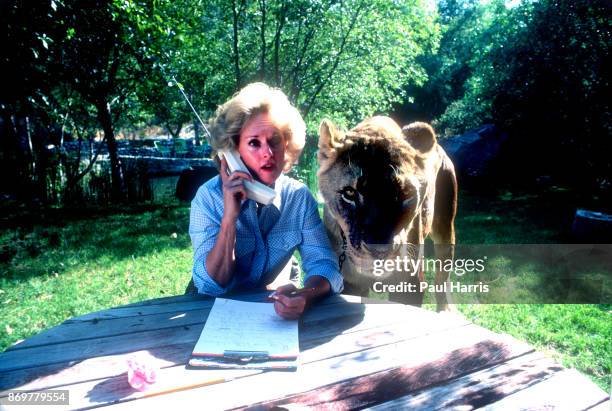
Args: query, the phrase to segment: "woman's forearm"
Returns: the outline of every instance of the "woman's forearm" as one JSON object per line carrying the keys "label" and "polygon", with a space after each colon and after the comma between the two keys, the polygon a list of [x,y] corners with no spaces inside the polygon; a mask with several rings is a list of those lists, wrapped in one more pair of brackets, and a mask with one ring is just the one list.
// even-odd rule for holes
{"label": "woman's forearm", "polygon": [[210,277],[223,287],[227,286],[232,278],[234,273],[235,261],[235,256],[234,252],[236,237],[236,229],[235,222],[228,221],[224,218],[221,223],[221,227],[214,246],[206,258],[206,269]]}

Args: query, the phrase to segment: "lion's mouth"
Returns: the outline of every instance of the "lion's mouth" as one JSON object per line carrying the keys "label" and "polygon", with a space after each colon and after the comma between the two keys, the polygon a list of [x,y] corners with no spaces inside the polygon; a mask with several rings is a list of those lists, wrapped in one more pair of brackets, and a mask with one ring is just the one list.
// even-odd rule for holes
{"label": "lion's mouth", "polygon": [[361,249],[365,252],[373,256],[382,257],[388,256],[390,254],[398,248],[397,245],[391,244],[368,244],[364,242],[362,245]]}
{"label": "lion's mouth", "polygon": [[362,242],[358,248],[351,245],[347,250],[347,254],[350,260],[356,265],[369,264],[372,260],[393,258],[399,249],[399,245],[389,244],[369,244]]}

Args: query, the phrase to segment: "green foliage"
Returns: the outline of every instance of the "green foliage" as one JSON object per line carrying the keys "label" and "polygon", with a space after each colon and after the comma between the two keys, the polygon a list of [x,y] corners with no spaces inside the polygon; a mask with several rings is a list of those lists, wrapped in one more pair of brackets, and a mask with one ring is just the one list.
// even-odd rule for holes
{"label": "green foliage", "polygon": [[[490,85],[488,95],[492,97],[492,115],[512,134],[520,137],[515,140],[516,147],[527,144],[533,145],[532,152],[538,153],[525,160],[539,163],[539,171],[561,176],[575,185],[597,189],[609,186],[612,173],[612,162],[608,154],[609,140],[612,133],[612,121],[610,106],[609,59],[612,40],[612,22],[609,3],[602,1],[583,1],[549,0],[533,4],[529,9],[524,7],[515,9],[515,13],[531,13],[525,21],[525,28],[512,36],[513,49],[500,48],[491,52],[491,60],[498,63],[495,71],[501,71],[503,66],[507,66],[505,75],[498,76],[498,81]],[[555,146],[555,156],[541,156],[551,146]],[[577,167],[568,167],[563,163],[575,163]]]}
{"label": "green foliage", "polygon": [[[125,191],[114,146],[114,131],[120,128],[132,130],[148,125],[160,125],[176,136],[183,123],[195,120],[176,87],[169,83],[174,74],[204,118],[211,116],[218,105],[250,81],[264,81],[283,90],[300,109],[307,122],[310,134],[315,134],[322,117],[329,117],[348,127],[377,112],[385,112],[402,100],[405,86],[422,84],[427,76],[416,59],[427,50],[436,49],[439,38],[439,27],[427,0],[405,0],[390,2],[379,0],[319,1],[247,0],[98,0],[85,6],[76,0],[55,0],[29,9],[22,2],[12,1],[3,4],[11,42],[18,46],[2,60],[7,66],[21,68],[11,72],[11,83],[25,86],[0,96],[4,119],[16,114],[42,124],[47,129],[60,122],[68,135],[86,132],[89,137],[102,128],[109,145],[114,192]],[[29,161],[14,167],[23,170],[33,162]],[[309,139],[309,150],[314,152],[314,140]],[[8,129],[9,139],[16,139]]]}
{"label": "green foliage", "polygon": [[[20,66],[22,71],[17,74],[16,84],[20,84],[19,78],[38,80],[15,92],[3,93],[0,98],[4,125],[10,125],[12,118],[24,118],[28,126],[20,134],[5,126],[2,131],[8,141],[18,139],[36,141],[29,146],[21,145],[18,155],[31,157],[31,165],[34,170],[46,154],[45,147],[49,144],[61,145],[63,139],[53,139],[44,131],[32,136],[31,127],[50,128],[61,122],[62,132],[70,125],[74,127],[70,132],[88,127],[90,122],[86,115],[83,120],[82,112],[89,112],[95,116],[97,128],[103,130],[110,157],[113,195],[117,199],[122,197],[123,186],[115,139],[115,129],[122,118],[133,106],[131,99],[139,79],[145,72],[139,60],[142,42],[136,32],[130,29],[134,21],[129,2],[114,2],[110,0],[98,0],[85,4],[68,0],[56,0],[34,8],[34,20],[26,14],[31,10],[26,5],[16,1],[6,2],[7,13],[2,16],[20,29],[14,31],[15,43],[25,46],[25,50],[8,49],[6,64],[13,65],[20,62],[20,53],[31,53],[34,57],[33,64]],[[46,179],[42,173],[35,173],[40,186]]]}
{"label": "green foliage", "polygon": [[428,76],[427,80],[422,86],[416,85],[409,85],[407,89],[408,100],[405,104],[406,117],[410,120],[424,120],[429,121],[440,116],[451,103],[462,97],[465,91],[465,83],[472,73],[472,69],[469,62],[478,46],[474,39],[478,37],[484,28],[483,10],[475,0],[466,1],[450,0],[438,1],[439,20],[441,24],[441,36],[438,48],[429,49],[418,61],[422,63]]}
{"label": "green foliage", "polygon": [[[507,7],[505,1],[493,0],[488,2],[444,1],[439,6],[444,32],[438,53],[426,56],[424,64],[431,78],[423,87],[409,92],[414,92],[416,101],[411,107],[415,113],[430,119],[436,118],[435,126],[442,135],[458,134],[487,122],[494,122],[510,134],[509,157],[521,156],[530,173],[537,175],[553,175],[573,185],[593,189],[609,187],[612,163],[607,153],[612,127],[609,102],[610,86],[608,78],[612,24],[609,5],[604,1],[543,0],[538,2],[524,1],[515,7]],[[555,155],[546,155],[553,146]],[[577,167],[566,167],[567,163],[575,163]]]}
{"label": "green foliage", "polygon": [[443,114],[438,120],[434,122],[434,126],[438,129],[443,131],[443,136],[451,136],[460,134],[468,130],[476,128],[485,123],[491,121],[490,114],[491,101],[482,101],[482,99],[470,91],[460,99],[454,101],[447,106]]}
{"label": "green foliage", "polygon": [[500,62],[491,59],[491,53],[500,48],[508,47],[508,35],[522,24],[512,16],[512,10],[506,9],[504,1],[496,0],[491,2],[461,1],[446,1],[439,4],[441,20],[445,23],[438,53],[427,57],[426,66],[431,76],[427,84],[417,92],[417,100],[415,110],[420,111],[430,119],[436,119],[435,126],[442,135],[454,135],[493,120],[491,116],[491,104],[492,96],[488,89],[490,82],[499,80],[499,75],[504,76],[504,68],[496,67]]}
{"label": "green foliage", "polygon": [[[40,147],[59,142],[48,130],[61,129],[61,135],[90,137],[101,127],[110,135],[118,128],[136,129],[148,125],[161,125],[175,136],[182,125],[195,119],[175,86],[168,86],[172,75],[176,76],[204,118],[211,117],[216,107],[249,81],[263,81],[283,89],[298,106],[308,123],[307,164],[315,149],[319,121],[326,116],[347,129],[369,115],[386,112],[403,102],[407,119],[435,120],[439,134],[456,134],[489,121],[509,131],[518,148],[529,144],[534,157],[525,162],[539,167],[539,174],[562,174],[594,187],[608,184],[612,166],[605,149],[612,130],[608,97],[611,88],[607,77],[612,19],[606,1],[525,0],[510,8],[505,0],[439,0],[436,9],[426,0],[383,1],[379,0],[319,1],[247,0],[97,0],[86,7],[74,0],[59,0],[27,6],[14,0],[2,3],[2,14],[8,47],[2,57],[7,86],[0,91],[0,107],[3,121],[0,151],[9,178],[4,184],[18,186],[45,179],[34,172],[35,157],[41,155]],[[26,124],[6,127],[27,118],[31,129],[39,130],[32,139],[34,153],[28,153]],[[555,144],[561,160],[541,161],[547,146]],[[577,158],[580,172],[560,170],[557,165]]]}
{"label": "green foliage", "polygon": [[[333,1],[316,2],[308,1],[289,2],[279,1],[213,1],[203,8],[200,1],[158,2],[156,8],[145,11],[158,13],[159,19],[148,18],[149,26],[147,36],[161,20],[165,26],[156,40],[160,68],[169,73],[177,73],[180,80],[195,97],[199,107],[208,113],[244,85],[253,81],[263,81],[283,89],[298,106],[313,131],[325,115],[352,124],[373,113],[387,110],[392,103],[401,101],[403,84],[423,83],[426,74],[414,59],[426,50],[435,47],[438,37],[438,28],[423,1],[413,0],[390,2],[367,0],[352,0],[340,3]],[[165,92],[177,94],[176,89]]]}

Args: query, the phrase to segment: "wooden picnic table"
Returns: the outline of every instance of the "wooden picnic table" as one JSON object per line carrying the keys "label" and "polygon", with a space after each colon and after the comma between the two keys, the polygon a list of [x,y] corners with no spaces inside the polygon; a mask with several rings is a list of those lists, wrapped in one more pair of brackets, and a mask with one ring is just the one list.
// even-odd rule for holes
{"label": "wooden picnic table", "polygon": [[[506,335],[497,334],[472,324],[458,316],[441,314],[415,307],[371,301],[349,296],[333,296],[322,301],[305,314],[300,325],[300,364],[296,372],[248,370],[192,370],[185,367],[214,300],[196,295],[185,295],[141,302],[76,317],[24,341],[0,354],[0,397],[9,395],[6,390],[33,390],[60,389],[69,390],[69,406],[60,408],[80,409],[109,406],[116,408],[148,407],[165,409],[176,404],[181,409],[228,409],[250,407],[257,409],[304,407],[346,409],[370,407],[377,409],[488,409],[492,410],[525,409],[581,409],[610,410],[609,395],[576,371],[564,368],[526,344]],[[159,369],[152,393],[219,379],[223,382],[151,397],[130,387],[127,382],[126,360],[138,354],[147,356]],[[263,293],[240,294],[234,298],[253,301],[262,300]],[[23,405],[12,409],[24,410]]]}

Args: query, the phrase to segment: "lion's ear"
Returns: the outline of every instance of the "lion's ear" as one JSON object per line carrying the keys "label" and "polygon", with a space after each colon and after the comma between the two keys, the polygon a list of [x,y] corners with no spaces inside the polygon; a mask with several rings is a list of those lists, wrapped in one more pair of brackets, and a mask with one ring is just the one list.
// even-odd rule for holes
{"label": "lion's ear", "polygon": [[343,132],[337,129],[335,125],[330,120],[324,119],[321,123],[319,131],[318,154],[319,163],[334,157],[336,153],[336,149],[342,147],[345,136]]}
{"label": "lion's ear", "polygon": [[402,132],[407,142],[414,148],[424,154],[425,154],[432,150],[436,143],[436,136],[434,130],[429,124],[422,122],[414,122],[402,128]]}

